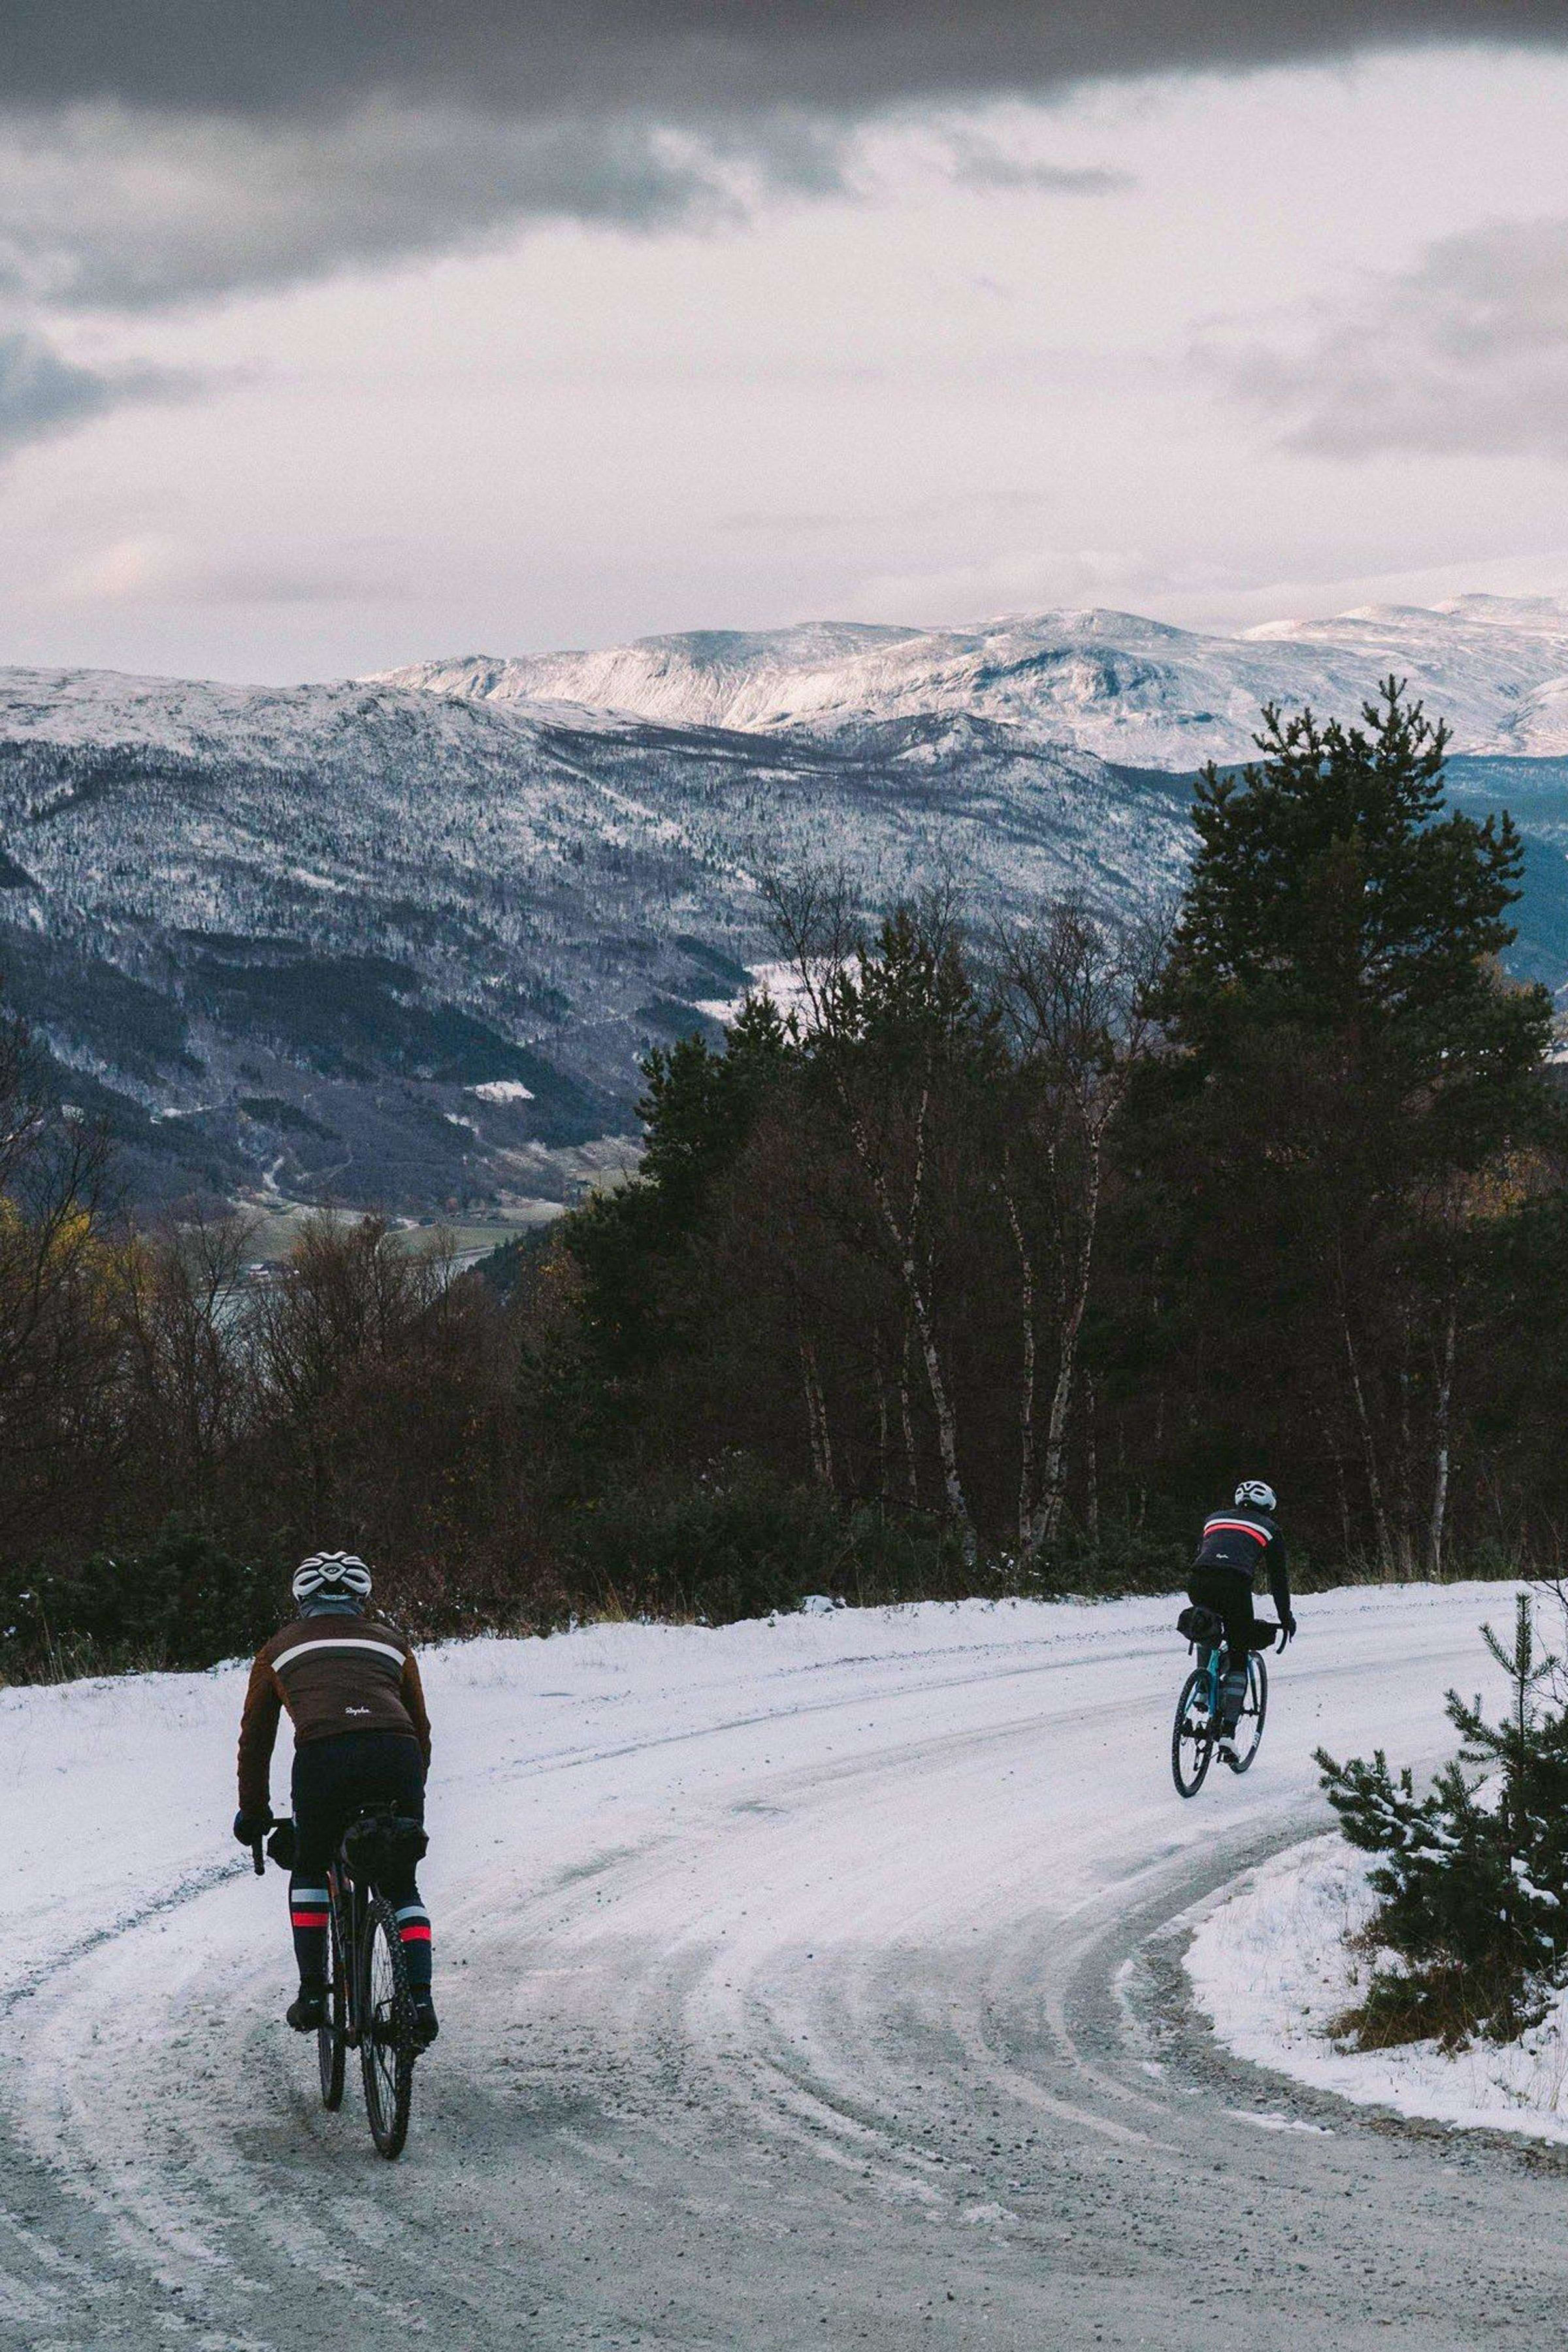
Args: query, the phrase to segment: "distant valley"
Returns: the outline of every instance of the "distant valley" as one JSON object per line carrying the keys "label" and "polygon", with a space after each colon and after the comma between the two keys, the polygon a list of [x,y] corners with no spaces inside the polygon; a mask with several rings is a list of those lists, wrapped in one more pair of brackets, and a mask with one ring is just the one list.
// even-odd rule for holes
{"label": "distant valley", "polygon": [[1530,877],[1515,969],[1568,986],[1568,609],[1540,600],[1469,599],[1446,611],[1389,610],[1220,639],[1110,613],[1053,614],[946,633],[833,626],[658,639],[603,653],[436,661],[369,680],[273,690],[82,672],[0,671],[0,952],[8,996],[34,1023],[62,1097],[109,1126],[133,1192],[376,1204],[403,1214],[521,1215],[596,1172],[600,1139],[631,1128],[641,1052],[715,1020],[768,950],[756,883],[764,870],[826,857],[853,866],[869,907],[945,873],[987,909],[1014,910],[1069,887],[1110,908],[1143,902],[1180,884],[1192,773],[1204,760],[1245,758],[1262,699],[1348,714],[1392,667],[1456,727],[1453,797],[1478,809],[1507,803],[1530,838]]}

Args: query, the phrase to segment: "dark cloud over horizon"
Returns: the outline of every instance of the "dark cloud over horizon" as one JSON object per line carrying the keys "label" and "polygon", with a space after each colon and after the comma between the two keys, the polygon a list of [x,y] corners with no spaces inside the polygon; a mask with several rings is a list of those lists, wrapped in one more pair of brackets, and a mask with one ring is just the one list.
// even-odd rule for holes
{"label": "dark cloud over horizon", "polygon": [[[1327,0],[1313,13],[1279,0],[1115,0],[1071,10],[980,0],[956,11],[949,0],[584,0],[572,9],[490,0],[49,0],[7,10],[0,99],[0,296],[23,315],[63,309],[154,310],[481,245],[528,221],[571,220],[640,232],[743,221],[768,199],[861,195],[857,142],[868,122],[1055,92],[1094,79],[1254,68],[1458,41],[1568,47],[1563,0]],[[946,167],[971,190],[1094,198],[1128,186],[1127,173],[1024,154],[949,122]]]}
{"label": "dark cloud over horizon", "polygon": [[742,215],[735,184],[742,165],[752,184],[819,191],[833,183],[833,162],[817,142],[765,141],[743,157],[614,117],[585,122],[509,122],[460,110],[368,105],[330,131],[296,122],[221,124],[201,117],[135,118],[121,111],[66,120],[57,140],[43,140],[32,126],[8,142],[0,113],[0,296],[37,310],[149,311],[309,281],[334,271],[471,247],[524,219],[568,219],[644,231]]}
{"label": "dark cloud over horizon", "polygon": [[498,0],[251,0],[45,1],[6,11],[5,98],[13,108],[49,108],[106,99],[148,110],[275,116],[335,114],[370,93],[530,116],[602,110],[819,110],[857,115],[913,101],[1043,90],[1091,79],[1189,70],[1236,70],[1378,49],[1459,42],[1568,47],[1568,17],[1560,0],[1324,0],[1309,11],[1293,0],[1105,0],[1098,6],[1022,5],[1011,0],[580,0],[571,9]]}
{"label": "dark cloud over horizon", "polygon": [[[1460,45],[1568,54],[1566,0],[1110,0],[1068,8],[978,0],[582,0],[573,8],[499,0],[9,0],[0,39],[0,454],[136,401],[195,387],[145,367],[98,373],[60,354],[140,319],[419,259],[493,247],[525,226],[565,221],[640,235],[748,224],[778,201],[875,199],[881,192],[877,125],[916,126],[917,184],[945,178],[978,200],[1029,195],[1096,209],[1093,233],[1108,234],[1119,194],[1150,188],[1138,140],[1124,138],[1111,167],[1050,113],[1007,108],[1106,81],[1321,65],[1371,53],[1409,55]],[[1558,245],[1506,225],[1443,249],[1406,279],[1383,278],[1269,346],[1260,337],[1226,357],[1226,387],[1266,412],[1286,447],[1349,457],[1380,447],[1563,451],[1564,342],[1557,337]]]}

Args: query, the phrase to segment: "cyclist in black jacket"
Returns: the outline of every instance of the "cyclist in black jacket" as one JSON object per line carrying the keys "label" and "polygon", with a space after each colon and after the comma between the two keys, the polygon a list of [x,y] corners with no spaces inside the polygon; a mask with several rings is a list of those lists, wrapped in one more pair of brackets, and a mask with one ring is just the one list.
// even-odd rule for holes
{"label": "cyclist in black jacket", "polygon": [[1262,1481],[1247,1480],[1237,1486],[1233,1508],[1210,1514],[1189,1576],[1188,1590],[1192,1601],[1215,1612],[1223,1621],[1230,1666],[1222,1688],[1219,1738],[1222,1753],[1236,1731],[1246,1693],[1247,1655],[1254,1646],[1268,1647],[1272,1629],[1258,1623],[1253,1611],[1253,1580],[1259,1570],[1266,1570],[1279,1619],[1281,1648],[1295,1635],[1296,1621],[1291,1608],[1286,1546],[1275,1516],[1278,1507],[1273,1490]]}

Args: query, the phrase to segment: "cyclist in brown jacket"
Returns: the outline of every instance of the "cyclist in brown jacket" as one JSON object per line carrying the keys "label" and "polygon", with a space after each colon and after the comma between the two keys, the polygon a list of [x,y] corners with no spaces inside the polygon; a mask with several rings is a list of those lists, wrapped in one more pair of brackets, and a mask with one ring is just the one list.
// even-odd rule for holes
{"label": "cyclist in brown jacket", "polygon": [[[354,1554],[315,1553],[300,1564],[291,1582],[297,1614],[256,1654],[247,1688],[239,1734],[237,1841],[251,1845],[273,1825],[269,1791],[270,1764],[280,1713],[289,1711],[295,1739],[292,1781],[295,1844],[290,1883],[290,1916],[301,1985],[286,2018],[301,2033],[319,2027],[325,2016],[328,1906],[326,1874],[345,1829],[363,1807],[391,1802],[402,1815],[422,1821],[431,1736],[417,1665],[405,1636],[364,1611],[373,1587],[370,1570]],[[434,2040],[438,2027],[431,1996],[431,1929],[411,1865],[383,1889],[396,1914],[421,2042]]]}

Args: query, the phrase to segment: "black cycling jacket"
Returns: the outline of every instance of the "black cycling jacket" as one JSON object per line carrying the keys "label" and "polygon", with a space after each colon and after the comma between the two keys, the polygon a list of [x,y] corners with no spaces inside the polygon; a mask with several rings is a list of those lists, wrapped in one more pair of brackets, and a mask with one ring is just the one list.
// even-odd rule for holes
{"label": "black cycling jacket", "polygon": [[1286,1543],[1273,1517],[1249,1506],[1218,1509],[1207,1517],[1194,1567],[1226,1569],[1246,1576],[1249,1585],[1260,1568],[1267,1570],[1270,1594],[1282,1622],[1291,1613]]}

